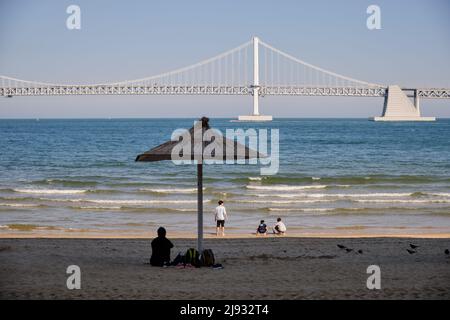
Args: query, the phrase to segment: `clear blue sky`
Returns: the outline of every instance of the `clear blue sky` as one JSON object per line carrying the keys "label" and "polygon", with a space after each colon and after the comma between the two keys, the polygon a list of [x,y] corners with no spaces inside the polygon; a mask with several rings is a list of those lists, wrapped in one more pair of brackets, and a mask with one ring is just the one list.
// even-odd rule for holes
{"label": "clear blue sky", "polygon": [[[413,1],[409,0],[285,1],[234,1],[230,0],[212,1],[173,1],[41,0],[0,0],[0,74],[22,79],[55,82],[97,82],[116,81],[143,77],[185,66],[234,47],[248,40],[254,35],[282,50],[311,63],[339,73],[370,82],[408,86],[429,86],[450,87],[450,2],[446,0]],[[251,113],[251,97],[161,96],[97,96],[93,97],[20,97],[0,99],[0,118],[33,117],[197,117],[201,115],[228,117]],[[263,113],[281,117],[367,117],[381,114],[383,100],[377,98],[301,97],[267,97],[260,100],[260,107]],[[450,118],[450,100],[424,100],[422,104],[423,114]],[[369,31],[366,26],[366,9],[371,3],[381,6],[382,30]],[[71,3],[81,6],[81,30],[66,29],[67,8]]]}

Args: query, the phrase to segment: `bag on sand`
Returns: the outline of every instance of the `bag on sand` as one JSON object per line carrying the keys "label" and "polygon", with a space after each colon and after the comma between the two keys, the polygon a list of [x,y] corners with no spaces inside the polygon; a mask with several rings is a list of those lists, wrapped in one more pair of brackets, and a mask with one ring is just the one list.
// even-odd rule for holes
{"label": "bag on sand", "polygon": [[184,260],[185,264],[190,264],[197,267],[198,266],[200,266],[200,260],[199,253],[196,249],[192,248],[191,248],[187,250],[185,256],[184,255],[185,262]]}
{"label": "bag on sand", "polygon": [[172,266],[176,266],[180,264],[184,264],[184,257],[181,253],[181,251],[172,262],[171,264]]}
{"label": "bag on sand", "polygon": [[211,249],[204,249],[201,256],[201,264],[202,266],[211,267],[215,264],[215,260],[213,252]]}

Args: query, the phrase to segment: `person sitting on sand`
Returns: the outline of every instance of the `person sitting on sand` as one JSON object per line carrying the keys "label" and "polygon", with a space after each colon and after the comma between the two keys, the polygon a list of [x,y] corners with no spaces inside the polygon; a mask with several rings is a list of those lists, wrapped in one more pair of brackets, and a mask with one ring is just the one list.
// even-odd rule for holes
{"label": "person sitting on sand", "polygon": [[219,204],[215,209],[216,232],[216,235],[219,236],[219,232],[220,230],[223,237],[225,235],[224,230],[224,226],[226,218],[227,220],[227,215],[225,206],[222,204],[225,203],[221,200],[219,200],[218,203]]}
{"label": "person sitting on sand", "polygon": [[161,267],[170,263],[170,251],[173,246],[172,242],[166,238],[166,228],[160,227],[157,231],[158,237],[153,240],[151,244],[152,250],[152,254],[150,260],[150,264],[153,266],[157,266]]}
{"label": "person sitting on sand", "polygon": [[274,235],[275,234],[280,235],[284,235],[286,231],[286,227],[284,223],[282,222],[281,218],[277,218],[277,222],[273,228]]}
{"label": "person sitting on sand", "polygon": [[262,235],[266,236],[267,234],[267,226],[264,222],[266,221],[262,220],[261,220],[256,232],[256,236]]}

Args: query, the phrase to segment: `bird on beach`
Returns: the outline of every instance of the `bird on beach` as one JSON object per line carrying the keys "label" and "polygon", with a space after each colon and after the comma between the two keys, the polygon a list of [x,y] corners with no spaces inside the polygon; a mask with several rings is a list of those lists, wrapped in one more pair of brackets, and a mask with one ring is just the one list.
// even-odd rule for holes
{"label": "bird on beach", "polygon": [[415,249],[419,247],[418,245],[410,244],[410,247],[413,249]]}
{"label": "bird on beach", "polygon": [[447,255],[449,255],[450,253],[449,249],[447,249],[443,252]]}
{"label": "bird on beach", "polygon": [[416,251],[408,249],[406,249],[410,255],[411,254],[417,253],[416,252]]}
{"label": "bird on beach", "polygon": [[347,248],[343,245],[339,244],[336,245],[341,249],[345,249]]}
{"label": "bird on beach", "polygon": [[354,250],[350,248],[347,248],[345,249],[348,254],[350,252]]}

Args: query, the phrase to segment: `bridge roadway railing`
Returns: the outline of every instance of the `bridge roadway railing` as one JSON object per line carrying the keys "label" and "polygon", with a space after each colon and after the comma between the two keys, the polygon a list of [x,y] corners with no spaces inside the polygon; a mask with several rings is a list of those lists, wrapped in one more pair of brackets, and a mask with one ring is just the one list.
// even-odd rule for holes
{"label": "bridge roadway railing", "polygon": [[307,87],[283,86],[269,86],[265,87],[263,86],[260,91],[262,95],[281,95],[304,96],[347,96],[370,97],[384,97],[386,93],[386,88],[380,87],[313,87],[315,86]]}
{"label": "bridge roadway railing", "polygon": [[0,95],[9,97],[16,96],[39,96],[72,95],[246,95],[251,94],[251,89],[247,86],[229,86],[181,85],[169,86],[165,85],[159,86],[119,86],[99,85],[94,86],[86,85],[74,86],[69,86],[30,87],[6,88],[0,88]]}
{"label": "bridge roadway railing", "polygon": [[[10,97],[17,96],[52,96],[75,95],[253,95],[253,86],[223,86],[201,85],[174,85],[134,86],[100,85],[59,85],[57,86],[23,87],[0,87],[0,96]],[[384,97],[386,94],[386,87],[330,87],[306,86],[302,87],[292,86],[268,86],[260,85],[259,90],[259,96],[271,95],[288,96],[333,96],[368,97]],[[450,99],[450,89],[442,88],[419,88],[417,89],[405,89],[403,90],[417,91],[417,95],[421,98],[438,99]]]}
{"label": "bridge roadway railing", "polygon": [[424,88],[419,88],[418,90],[417,88],[418,94],[418,96],[422,98],[444,99],[449,99],[450,97],[450,89],[440,88],[428,88],[422,89]]}
{"label": "bridge roadway railing", "polygon": [[[190,85],[168,86],[118,86],[100,85],[96,86],[84,85],[71,85],[63,86],[23,87],[10,87],[0,88],[0,95],[8,97],[17,96],[42,96],[85,95],[253,95],[253,90],[252,86],[206,86],[202,85],[194,86]],[[305,87],[283,86],[260,86],[259,94],[262,96],[269,95],[288,95],[311,96],[356,96],[379,97],[385,95],[385,88],[331,87]]]}

